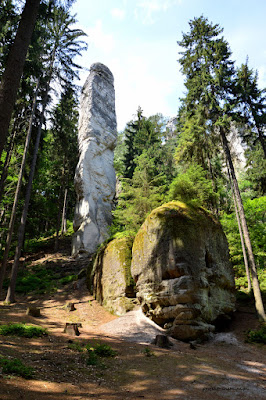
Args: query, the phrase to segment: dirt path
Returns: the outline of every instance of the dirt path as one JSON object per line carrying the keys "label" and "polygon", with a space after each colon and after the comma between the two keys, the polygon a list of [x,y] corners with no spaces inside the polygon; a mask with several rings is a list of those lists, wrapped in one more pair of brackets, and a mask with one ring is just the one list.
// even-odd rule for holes
{"label": "dirt path", "polygon": [[[102,333],[100,326],[116,318],[108,313],[83,289],[72,293],[71,299],[75,304],[76,310],[70,313],[64,306],[69,299],[68,295],[60,292],[50,298],[28,301],[22,298],[14,305],[0,305],[0,323],[24,322],[37,324],[47,328],[50,332],[47,337],[32,339],[10,337],[0,337],[1,355],[18,357],[26,364],[35,368],[35,378],[28,381],[22,378],[1,376],[0,399],[5,400],[23,399],[28,400],[65,400],[98,399],[104,400],[145,399],[149,400],[200,399],[264,399],[266,395],[265,387],[266,363],[265,353],[262,347],[244,343],[244,331],[255,323],[254,314],[247,308],[238,313],[232,328],[234,333],[227,333],[219,339],[192,349],[189,344],[178,342],[170,350],[160,349],[154,346],[149,346],[150,351],[145,350],[147,346],[121,340]],[[94,339],[111,345],[118,353],[116,357],[104,360],[104,366],[87,366],[83,354],[72,350],[68,346],[68,340],[73,338],[62,331],[66,322],[82,322],[81,335],[73,339],[81,344],[86,344]],[[41,318],[34,318],[26,315],[25,311],[30,302],[41,307]]]}
{"label": "dirt path", "polygon": [[[106,328],[117,324],[107,324],[117,318],[103,309],[88,293],[85,285],[79,287],[73,283],[53,295],[36,298],[19,297],[17,303],[8,306],[0,302],[0,324],[22,322],[37,324],[48,329],[48,336],[32,339],[0,336],[0,356],[16,357],[35,370],[34,379],[30,380],[2,374],[0,369],[0,400],[86,400],[90,399],[107,400],[144,399],[148,400],[203,399],[209,400],[230,399],[260,400],[266,398],[266,358],[264,346],[245,344],[245,331],[256,328],[257,322],[253,309],[243,307],[236,313],[236,317],[228,332],[216,336],[216,340],[191,348],[189,344],[176,341],[170,350],[158,348],[152,345],[145,345],[121,339]],[[117,352],[117,357],[104,359],[99,365],[87,365],[88,352],[79,352],[69,348],[69,339],[83,346],[89,343],[101,342],[111,345]],[[80,336],[73,337],[63,332],[65,322],[81,323]],[[73,260],[67,261],[67,256],[54,255],[50,257],[46,255],[43,262],[58,260],[64,268],[72,269]],[[35,305],[41,308],[41,317],[35,318],[26,315],[26,310],[29,305]],[[137,335],[143,338],[141,329],[145,330],[145,325],[139,325],[139,332],[132,330],[133,334],[129,325],[124,338]],[[69,312],[65,306],[68,301],[75,303],[75,311]],[[127,320],[121,319],[121,323],[128,324]]]}

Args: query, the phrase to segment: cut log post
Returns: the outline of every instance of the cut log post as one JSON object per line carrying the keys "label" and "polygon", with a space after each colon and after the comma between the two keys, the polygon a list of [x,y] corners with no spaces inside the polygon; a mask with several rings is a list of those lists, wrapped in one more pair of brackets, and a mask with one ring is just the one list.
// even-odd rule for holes
{"label": "cut log post", "polygon": [[174,345],[170,342],[168,336],[158,334],[160,335],[156,335],[155,339],[152,342],[152,344],[154,344],[159,347],[164,348],[169,348]]}
{"label": "cut log post", "polygon": [[30,307],[27,308],[26,315],[29,315],[35,317],[40,317],[41,313],[40,315],[40,308],[30,306]]}
{"label": "cut log post", "polygon": [[83,325],[80,323],[66,323],[65,327],[63,332],[69,334],[73,336],[79,336],[80,334],[79,329],[77,329]]}
{"label": "cut log post", "polygon": [[70,302],[66,304],[66,309],[67,307],[68,311],[75,311],[76,310],[75,305],[74,303]]}

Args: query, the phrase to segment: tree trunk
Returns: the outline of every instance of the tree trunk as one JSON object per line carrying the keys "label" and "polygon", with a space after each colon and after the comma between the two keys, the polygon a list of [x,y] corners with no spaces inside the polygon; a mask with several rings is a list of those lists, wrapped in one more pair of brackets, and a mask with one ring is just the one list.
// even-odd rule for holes
{"label": "tree trunk", "polygon": [[11,303],[15,302],[15,288],[21,251],[23,244],[24,237],[27,217],[30,199],[32,185],[36,164],[39,146],[42,131],[42,127],[44,119],[44,115],[48,99],[49,84],[48,82],[43,105],[43,106],[36,139],[33,158],[26,192],[24,207],[18,232],[18,242],[16,247],[14,260],[12,268],[10,282],[5,302]]}
{"label": "tree trunk", "polygon": [[239,212],[237,206],[235,193],[233,183],[232,185],[232,180],[229,168],[228,166],[228,174],[231,186],[233,199],[235,211],[240,237],[242,250],[244,262],[245,269],[248,283],[248,293],[250,293],[252,288],[251,286],[251,282],[249,268],[248,262],[245,245],[244,240],[241,223],[239,216]]}
{"label": "tree trunk", "polygon": [[67,229],[66,219],[66,215],[67,199],[68,190],[67,188],[65,189],[64,198],[63,209],[62,213],[61,230],[61,234],[64,233],[62,234],[66,233]]}
{"label": "tree trunk", "polygon": [[260,288],[257,274],[257,270],[256,266],[253,252],[246,220],[242,201],[234,168],[228,143],[225,132],[223,127],[220,127],[220,133],[226,157],[229,167],[235,192],[236,200],[242,227],[243,229],[243,233],[249,259],[249,263],[251,267],[251,271],[256,310],[260,319],[266,322],[266,317],[262,300]]}
{"label": "tree trunk", "polygon": [[27,53],[34,27],[37,17],[40,0],[26,0],[14,42],[11,48],[7,61],[5,70],[2,77],[0,88],[0,159],[4,147],[12,114],[22,74]]}
{"label": "tree trunk", "polygon": [[28,129],[27,135],[24,148],[23,156],[20,169],[16,190],[14,198],[13,206],[10,219],[8,231],[4,253],[0,273],[0,293],[1,293],[7,265],[9,252],[11,244],[14,227],[15,222],[16,214],[20,192],[21,189],[23,176],[26,163],[26,159],[30,143],[32,128],[33,120],[35,112],[37,100],[39,86],[39,82],[38,80],[36,87],[31,113]]}
{"label": "tree trunk", "polygon": [[14,125],[11,136],[10,142],[8,147],[6,156],[1,176],[0,183],[0,202],[1,202],[4,192],[5,182],[8,175],[8,171],[11,158],[14,145],[15,138],[16,134],[16,128],[15,123]]}
{"label": "tree trunk", "polygon": [[60,189],[60,192],[58,200],[58,210],[57,217],[56,230],[56,234],[54,247],[54,251],[57,251],[59,246],[59,236],[60,226],[61,212],[61,208],[62,190],[62,186]]}

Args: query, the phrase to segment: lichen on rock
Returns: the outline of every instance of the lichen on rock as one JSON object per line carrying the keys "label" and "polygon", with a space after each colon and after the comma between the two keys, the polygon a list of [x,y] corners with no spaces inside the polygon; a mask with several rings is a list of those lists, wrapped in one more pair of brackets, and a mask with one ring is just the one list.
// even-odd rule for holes
{"label": "lichen on rock", "polygon": [[234,311],[235,304],[233,271],[229,261],[228,245],[220,224],[210,213],[201,208],[195,208],[180,202],[175,201],[166,204],[152,211],[137,234],[133,246],[131,272],[136,284],[138,298],[146,315],[159,325],[170,327],[170,334],[177,339],[190,340],[203,336],[214,330],[216,320]]}

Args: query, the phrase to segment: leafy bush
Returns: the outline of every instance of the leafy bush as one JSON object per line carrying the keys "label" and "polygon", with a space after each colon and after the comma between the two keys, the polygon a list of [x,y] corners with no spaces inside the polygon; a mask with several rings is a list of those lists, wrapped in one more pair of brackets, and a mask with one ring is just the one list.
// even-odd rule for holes
{"label": "leafy bush", "polygon": [[41,327],[19,323],[15,323],[17,324],[0,325],[0,335],[6,336],[10,335],[15,336],[30,338],[35,337],[39,337],[47,334],[47,330]]}
{"label": "leafy bush", "polygon": [[263,325],[262,328],[261,328],[257,330],[249,330],[247,334],[247,341],[251,343],[261,343],[266,344],[266,325]]}
{"label": "leafy bush", "polygon": [[23,377],[23,378],[30,379],[33,377],[33,373],[34,371],[32,367],[25,366],[19,359],[9,359],[2,357],[0,357],[0,365],[2,368],[2,372],[5,374],[12,374]]}

